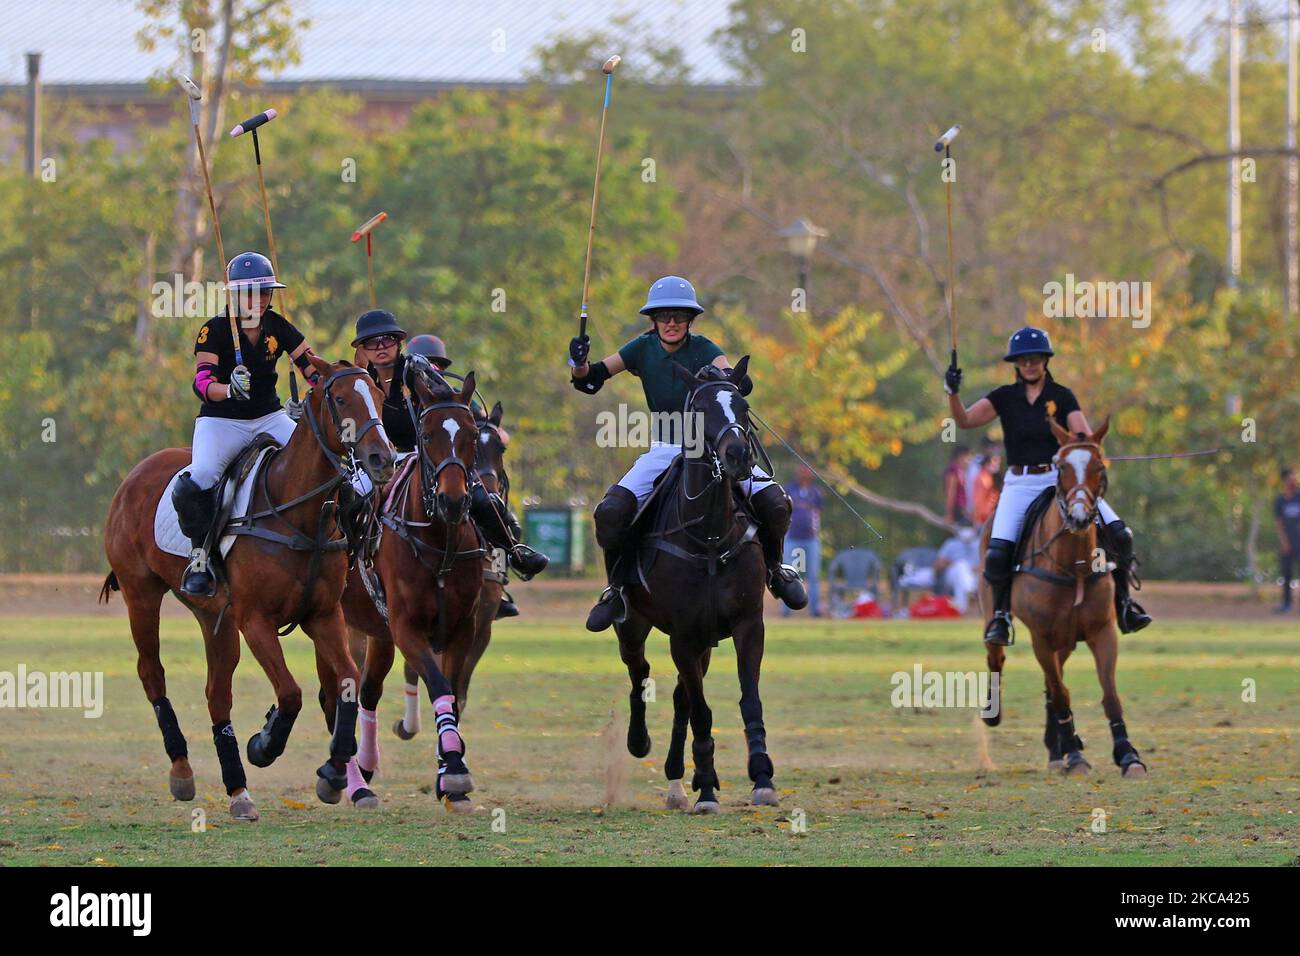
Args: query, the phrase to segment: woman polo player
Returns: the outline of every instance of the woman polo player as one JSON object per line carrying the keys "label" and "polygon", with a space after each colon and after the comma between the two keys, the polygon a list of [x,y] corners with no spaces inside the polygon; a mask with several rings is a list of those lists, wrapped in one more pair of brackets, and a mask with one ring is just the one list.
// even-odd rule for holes
{"label": "woman polo player", "polygon": [[196,367],[193,388],[202,403],[194,428],[191,466],[174,484],[173,500],[181,530],[192,542],[191,562],[183,577],[181,591],[191,595],[209,595],[215,586],[204,547],[216,507],[214,487],[227,466],[258,433],[267,432],[283,446],[289,442],[302,406],[291,402],[288,412],[282,408],[276,390],[276,361],[287,351],[311,384],[318,378],[307,357],[312,351],[301,332],[271,307],[273,290],[285,288],[275,277],[270,261],[259,253],[247,252],[233,258],[227,268],[229,299],[237,311],[242,364],[237,364],[229,317],[225,313],[206,322],[198,332],[194,348]]}
{"label": "woman polo player", "polygon": [[[1070,432],[1084,437],[1092,431],[1072,391],[1054,380],[1047,367],[1054,352],[1046,331],[1026,326],[1011,336],[1004,360],[1015,364],[1015,383],[1000,386],[967,408],[958,397],[963,372],[952,364],[944,374],[951,414],[960,428],[979,428],[999,417],[1003,431],[1008,469],[992,521],[991,537],[985,558],[984,576],[993,588],[994,612],[983,639],[990,644],[1010,644],[1010,597],[1015,544],[1027,509],[1043,490],[1055,486],[1058,477],[1054,459],[1058,445],[1048,423],[1049,415]],[[1097,499],[1098,514],[1105,527],[1105,543],[1117,562],[1113,575],[1118,625],[1123,633],[1138,631],[1150,624],[1152,619],[1129,594],[1130,575],[1135,562],[1132,533],[1104,499]]]}
{"label": "woman polo player", "polygon": [[[573,386],[580,391],[594,395],[610,377],[625,370],[640,377],[648,406],[655,417],[656,429],[672,415],[681,415],[688,395],[688,386],[671,372],[674,362],[693,372],[712,365],[724,372],[732,367],[720,348],[705,336],[691,333],[691,323],[703,312],[691,283],[677,276],[665,276],[652,284],[640,313],[649,317],[653,327],[601,361],[588,364],[590,341],[586,336],[573,338],[569,347]],[[609,585],[588,617],[587,628],[597,632],[625,619],[627,607],[624,588],[636,579],[631,559],[618,560],[631,543],[627,538],[639,504],[647,499],[656,480],[682,451],[682,445],[658,439],[670,436],[659,435],[618,483],[610,487],[594,512],[597,540],[604,552]],[[758,534],[769,573],[769,590],[793,610],[802,609],[809,599],[796,569],[783,563],[784,538],[791,520],[791,503],[781,486],[756,467],[753,478],[745,482],[745,490],[760,526]],[[740,384],[741,396],[750,394],[752,383],[747,375]]]}

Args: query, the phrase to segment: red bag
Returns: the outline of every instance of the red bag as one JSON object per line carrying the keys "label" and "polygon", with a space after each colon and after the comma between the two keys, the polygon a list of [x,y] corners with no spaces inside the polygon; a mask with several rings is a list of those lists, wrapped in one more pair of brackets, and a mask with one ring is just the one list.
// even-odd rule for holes
{"label": "red bag", "polygon": [[946,596],[926,596],[917,600],[909,610],[909,616],[913,618],[960,618],[961,614]]}

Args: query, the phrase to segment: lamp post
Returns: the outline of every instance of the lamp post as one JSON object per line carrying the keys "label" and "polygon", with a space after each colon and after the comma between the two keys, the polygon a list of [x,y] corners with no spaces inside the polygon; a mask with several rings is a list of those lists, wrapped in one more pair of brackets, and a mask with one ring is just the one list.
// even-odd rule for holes
{"label": "lamp post", "polygon": [[800,217],[778,233],[786,242],[788,251],[796,260],[798,268],[798,287],[804,291],[807,301],[810,262],[819,240],[829,234],[827,230],[820,228],[804,217]]}

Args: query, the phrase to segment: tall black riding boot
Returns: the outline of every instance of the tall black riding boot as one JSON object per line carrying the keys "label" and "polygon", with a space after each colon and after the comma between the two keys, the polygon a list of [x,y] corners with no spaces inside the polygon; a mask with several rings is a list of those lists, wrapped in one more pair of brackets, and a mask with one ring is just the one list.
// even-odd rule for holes
{"label": "tall black riding boot", "polygon": [[791,501],[779,485],[773,484],[752,495],[749,502],[759,523],[758,537],[768,571],[768,587],[772,594],[792,610],[801,610],[807,606],[809,597],[797,570],[792,566],[783,562],[785,536],[790,524],[791,512]]}
{"label": "tall black riding boot", "polygon": [[181,592],[193,596],[211,596],[215,590],[215,579],[210,569],[207,545],[212,523],[215,515],[215,488],[201,489],[186,471],[178,478],[173,489],[172,500],[182,532],[192,543],[191,560],[182,577]]}
{"label": "tall black riding boot", "polygon": [[1132,633],[1140,630],[1152,623],[1152,618],[1130,595],[1130,583],[1136,581],[1134,570],[1136,563],[1132,533],[1121,519],[1106,525],[1107,541],[1117,568],[1111,573],[1114,582],[1116,615],[1120,633]]}
{"label": "tall black riding boot", "polygon": [[510,521],[511,516],[498,495],[489,493],[482,484],[476,482],[471,493],[471,516],[490,543],[505,550],[509,564],[525,581],[545,569],[550,560],[547,556],[518,542],[518,524]]}
{"label": "tall black riding boot", "polygon": [[1015,543],[1006,539],[992,538],[985,556],[983,576],[992,587],[994,614],[984,634],[984,641],[989,644],[1007,646],[1014,643],[1014,631],[1010,609],[1012,571]]}
{"label": "tall black riding boot", "polygon": [[599,632],[626,619],[628,608],[625,587],[635,581],[635,551],[629,547],[628,537],[638,504],[636,496],[630,491],[618,485],[612,485],[594,511],[597,542],[603,550],[607,576],[607,586],[589,614],[586,624],[588,631]]}

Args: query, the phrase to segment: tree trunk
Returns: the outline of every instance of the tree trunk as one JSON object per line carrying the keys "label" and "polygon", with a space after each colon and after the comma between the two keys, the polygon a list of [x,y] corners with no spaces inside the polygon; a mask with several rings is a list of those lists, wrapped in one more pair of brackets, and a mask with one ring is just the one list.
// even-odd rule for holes
{"label": "tree trunk", "polygon": [[142,279],[142,295],[139,303],[135,331],[135,337],[138,348],[147,353],[151,353],[153,348],[152,331],[153,318],[152,309],[153,298],[152,293],[154,278],[156,243],[155,233],[151,231],[146,237],[144,251],[144,265]]}
{"label": "tree trunk", "polygon": [[1250,584],[1250,595],[1253,601],[1260,597],[1259,565],[1258,558],[1258,537],[1260,526],[1260,499],[1257,495],[1252,497],[1251,514],[1250,522],[1245,543],[1245,553],[1247,564],[1247,577]]}

